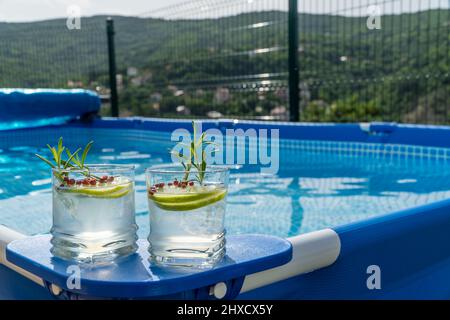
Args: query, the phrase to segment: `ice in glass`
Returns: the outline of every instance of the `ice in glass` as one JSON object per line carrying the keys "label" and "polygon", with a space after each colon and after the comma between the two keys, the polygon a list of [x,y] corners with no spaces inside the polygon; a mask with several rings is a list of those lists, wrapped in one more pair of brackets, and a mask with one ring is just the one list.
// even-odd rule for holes
{"label": "ice in glass", "polygon": [[[187,177],[183,166],[170,166],[168,167],[154,167],[146,170],[148,198],[150,217],[149,251],[153,262],[162,265],[180,266],[204,268],[210,267],[222,259],[225,253],[225,233],[224,223],[229,172],[227,168],[209,168],[202,172],[191,170]],[[203,179],[198,179],[199,175]]]}
{"label": "ice in glass", "polygon": [[53,225],[51,230],[52,238],[51,242],[53,246],[51,250],[54,255],[59,257],[81,261],[92,262],[100,260],[109,260],[128,255],[136,251],[137,227],[135,220],[134,185],[134,167],[130,165],[85,165],[90,169],[68,168],[64,169],[56,168],[52,169],[53,185]]}

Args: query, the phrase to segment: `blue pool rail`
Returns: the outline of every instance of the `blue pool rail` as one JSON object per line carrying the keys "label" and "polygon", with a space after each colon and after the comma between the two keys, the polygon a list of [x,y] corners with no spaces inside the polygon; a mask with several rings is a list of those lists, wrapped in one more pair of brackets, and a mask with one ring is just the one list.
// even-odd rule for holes
{"label": "blue pool rail", "polygon": [[0,89],[0,129],[7,129],[36,126],[48,125],[67,122],[68,120],[75,119],[90,114],[96,114],[100,109],[101,102],[99,97],[95,92],[81,89]]}
{"label": "blue pool rail", "polygon": [[283,265],[289,262],[292,257],[292,244],[287,240],[271,236],[259,235],[249,235],[231,236],[227,238],[227,254],[221,263],[211,269],[194,271],[188,268],[162,268],[150,265],[148,261],[148,243],[144,240],[138,240],[139,248],[138,253],[113,263],[95,266],[88,264],[77,264],[80,268],[81,278],[79,289],[72,289],[68,287],[68,279],[72,274],[68,268],[75,262],[54,258],[50,252],[50,235],[43,235],[16,240],[7,245],[6,257],[9,262],[43,279],[49,289],[55,285],[63,290],[59,295],[64,298],[85,297],[120,298],[169,298],[206,299],[215,297],[210,294],[211,286],[222,283],[226,290],[220,298],[233,299],[239,294],[246,275],[255,273]]}
{"label": "blue pool rail", "polygon": [[[201,120],[203,131],[211,128],[218,129],[225,133],[225,129],[240,129],[244,130],[253,129],[259,130],[264,129],[270,130],[275,129],[279,130],[279,139],[339,142],[350,142],[373,143],[450,148],[450,126],[426,125],[415,125],[377,122],[369,123],[309,123],[271,122],[236,120],[229,119],[213,120]],[[102,117],[94,120],[91,124],[72,124],[76,126],[104,129],[122,129],[147,130],[166,132],[171,132],[182,127],[188,130],[192,129],[191,120],[150,118],[139,117],[119,118]]]}

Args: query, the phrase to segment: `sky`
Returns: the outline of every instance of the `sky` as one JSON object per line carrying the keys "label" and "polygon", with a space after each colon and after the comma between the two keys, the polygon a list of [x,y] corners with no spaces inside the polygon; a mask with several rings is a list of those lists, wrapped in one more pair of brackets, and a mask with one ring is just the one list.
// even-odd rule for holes
{"label": "sky", "polygon": [[[69,7],[74,5],[80,8],[82,17],[102,14],[126,15],[163,16],[170,14],[173,19],[189,13],[189,17],[201,18],[241,12],[244,7],[246,11],[260,8],[271,9],[285,9],[287,0],[228,0],[228,6],[219,10],[201,4],[195,7],[191,5],[174,7],[179,11],[174,13],[172,9],[158,12],[155,10],[181,3],[186,3],[187,0],[0,0],[0,21],[15,22],[43,20],[56,18],[67,17],[67,11]],[[361,14],[365,14],[365,6],[375,2],[384,2],[380,0],[301,0],[299,5],[302,12],[320,13],[322,9],[318,3],[326,4],[326,11],[342,11],[342,6],[348,6],[352,3],[362,8],[352,11]],[[416,11],[424,3],[432,7],[439,7],[449,6],[450,0],[393,0],[391,4],[384,6],[384,13],[393,13],[408,10]],[[239,5],[230,9],[231,2]],[[206,4],[214,1],[203,0]]]}
{"label": "sky", "polygon": [[67,17],[67,7],[74,5],[79,7],[83,16],[89,16],[101,14],[136,15],[148,11],[154,10],[167,5],[171,5],[181,1],[179,0],[0,0],[0,21],[9,21],[13,22],[42,20],[56,18]]}

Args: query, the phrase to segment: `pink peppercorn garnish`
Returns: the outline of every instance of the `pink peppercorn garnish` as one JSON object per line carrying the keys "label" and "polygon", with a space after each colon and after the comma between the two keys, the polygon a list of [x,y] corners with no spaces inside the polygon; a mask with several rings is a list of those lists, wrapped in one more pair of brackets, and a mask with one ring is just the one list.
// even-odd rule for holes
{"label": "pink peppercorn garnish", "polygon": [[82,183],[82,181],[81,180],[77,180],[76,183],[77,185],[81,185]]}
{"label": "pink peppercorn garnish", "polygon": [[90,180],[89,184],[92,185],[96,185],[97,183],[97,181],[95,180]]}
{"label": "pink peppercorn garnish", "polygon": [[108,177],[107,181],[109,182],[113,182],[114,181],[114,177],[113,176],[109,176],[111,177]]}
{"label": "pink peppercorn garnish", "polygon": [[193,186],[194,184],[194,182],[192,180],[190,183],[189,181],[189,186]]}
{"label": "pink peppercorn garnish", "polygon": [[170,188],[173,184],[169,182],[168,185]]}
{"label": "pink peppercorn garnish", "polygon": [[178,184],[180,183],[176,180],[172,183],[176,186],[180,185]]}
{"label": "pink peppercorn garnish", "polygon": [[108,176],[104,175],[106,176],[102,176],[100,180],[108,180]]}

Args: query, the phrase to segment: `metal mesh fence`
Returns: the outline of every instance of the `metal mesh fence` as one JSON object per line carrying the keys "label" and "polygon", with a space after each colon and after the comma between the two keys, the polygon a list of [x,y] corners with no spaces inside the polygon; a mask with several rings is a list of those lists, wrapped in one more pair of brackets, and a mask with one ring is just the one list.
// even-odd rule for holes
{"label": "metal mesh fence", "polygon": [[[300,120],[344,122],[377,121],[446,124],[450,123],[449,78],[450,9],[448,0],[298,0],[298,55],[300,80],[298,88],[288,81],[288,21],[288,0],[193,0],[132,17],[114,17],[118,89],[121,115],[138,115],[164,117],[228,117],[286,121],[289,117],[289,88],[300,91]],[[94,89],[107,96],[109,92],[107,44],[105,25],[106,17],[81,18],[81,30],[67,30],[65,19],[26,23],[0,23],[0,87],[80,87]]]}
{"label": "metal mesh fence", "polygon": [[[298,10],[299,14],[300,120],[344,122],[367,121],[392,121],[414,123],[446,123],[450,122],[449,47],[450,13],[448,1],[438,0],[305,0],[299,2]],[[147,69],[141,77],[152,87],[149,101],[144,108],[133,112],[157,116],[232,117],[266,119],[288,119],[288,67],[287,60],[288,38],[288,1],[264,0],[244,1],[203,0],[187,2],[144,14],[148,35],[153,35],[154,46],[148,56]],[[122,93],[122,106],[137,103],[135,95],[143,91],[135,88]],[[127,77],[128,87],[141,86],[139,78]]]}
{"label": "metal mesh fence", "polygon": [[366,1],[342,0],[338,1],[322,0],[300,1],[299,12],[315,11],[315,14],[300,14],[300,43],[301,113],[303,121],[392,121],[414,123],[450,123],[450,103],[449,99],[450,85],[449,45],[450,41],[450,13],[448,1],[432,0],[384,0]]}
{"label": "metal mesh fence", "polygon": [[[192,1],[146,13],[140,16],[148,44],[136,48],[135,55],[120,51],[119,43],[129,39],[129,35],[123,32],[119,24],[116,28],[117,33],[119,68],[122,72],[120,81],[124,85],[120,88],[121,106],[128,106],[130,113],[151,116],[180,117],[208,117],[212,118],[229,117],[260,119],[287,119],[287,24],[286,3],[275,0],[246,1],[238,0]],[[134,57],[144,52],[146,56],[145,62]],[[135,97],[142,96],[146,99],[143,104]]]}
{"label": "metal mesh fence", "polygon": [[82,19],[81,29],[68,30],[65,19],[60,19],[28,23],[0,23],[0,87],[9,88],[44,88],[57,87],[68,88],[72,87],[97,89],[101,92],[107,91],[108,80],[105,22],[104,16],[88,19]]}

